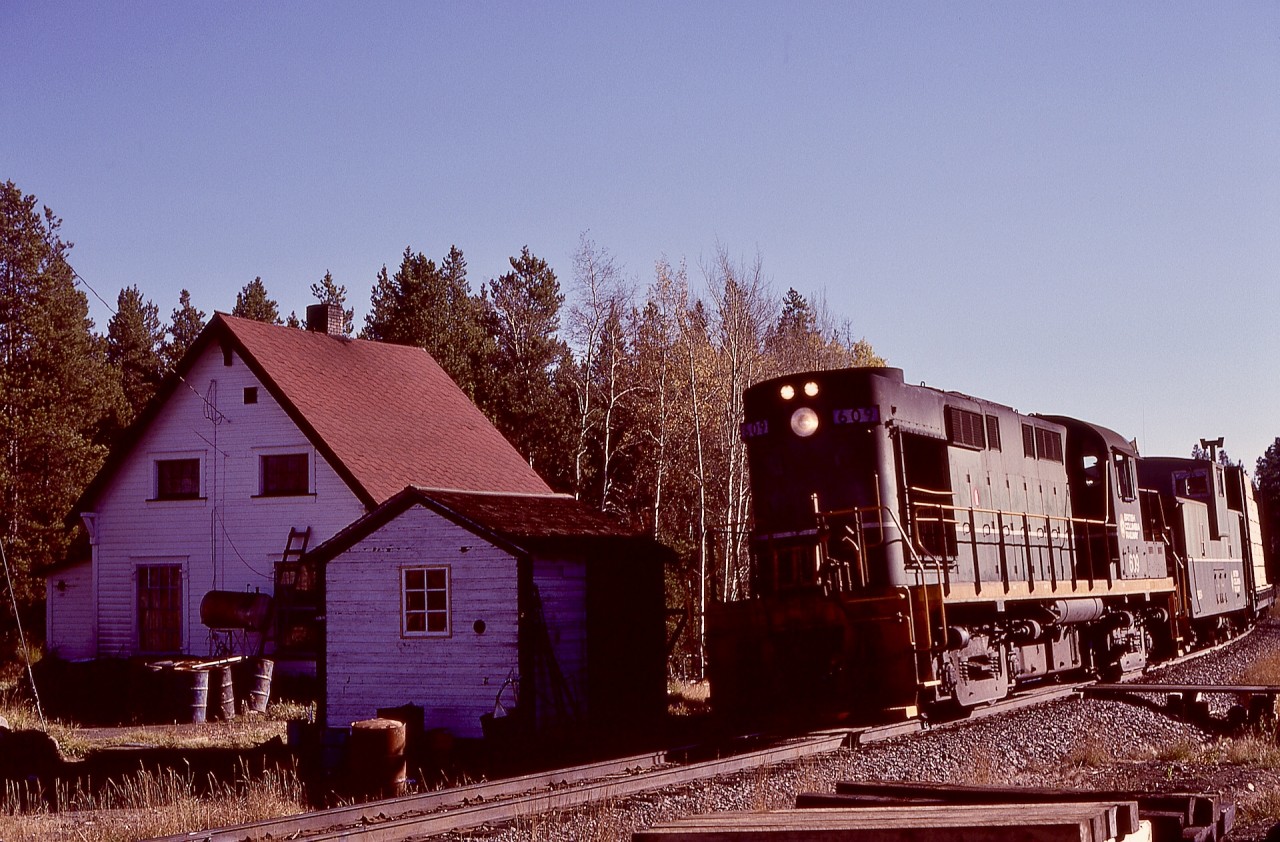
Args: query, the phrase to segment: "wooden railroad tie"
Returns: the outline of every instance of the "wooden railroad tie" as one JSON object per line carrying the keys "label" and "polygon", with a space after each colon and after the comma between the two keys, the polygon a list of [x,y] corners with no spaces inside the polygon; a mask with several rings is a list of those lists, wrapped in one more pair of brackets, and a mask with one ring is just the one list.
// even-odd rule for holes
{"label": "wooden railroad tie", "polygon": [[982,842],[1011,839],[1027,842],[1111,842],[1216,842],[1230,830],[1235,821],[1235,805],[1221,805],[1216,795],[1195,793],[1157,793],[976,786],[910,782],[842,782],[834,793],[808,793],[798,796],[795,809],[758,813],[720,813],[669,822],[632,835],[633,842],[732,842],[773,838],[791,840],[857,840],[861,842]]}

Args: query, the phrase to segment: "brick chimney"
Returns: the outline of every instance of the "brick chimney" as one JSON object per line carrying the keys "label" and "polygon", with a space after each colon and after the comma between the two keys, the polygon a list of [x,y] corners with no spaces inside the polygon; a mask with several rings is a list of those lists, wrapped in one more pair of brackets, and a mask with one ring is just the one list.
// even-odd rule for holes
{"label": "brick chimney", "polygon": [[344,314],[341,306],[337,304],[327,304],[321,303],[308,306],[306,310],[306,319],[307,329],[314,332],[325,333],[335,336],[345,336]]}

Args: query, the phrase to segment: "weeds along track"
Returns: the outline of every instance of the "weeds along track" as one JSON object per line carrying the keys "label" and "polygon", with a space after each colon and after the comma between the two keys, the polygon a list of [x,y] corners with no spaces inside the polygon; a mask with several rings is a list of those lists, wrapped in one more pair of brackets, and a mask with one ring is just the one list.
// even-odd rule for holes
{"label": "weeds along track", "polygon": [[[161,837],[157,842],[247,842],[285,839],[326,840],[342,839],[375,842],[421,839],[519,820],[680,786],[886,740],[996,716],[1078,695],[1090,682],[1042,687],[973,711],[969,717],[953,722],[910,721],[893,725],[819,732],[778,741],[761,749],[735,752],[725,747],[699,747],[682,752],[654,752],[519,777],[331,809],[226,828]],[[1216,646],[1161,665],[1171,666],[1218,650]],[[716,759],[679,763],[676,757],[717,755]]]}
{"label": "weeds along track", "polygon": [[[841,748],[921,731],[926,725],[915,721],[891,726],[826,731],[780,740],[762,749],[736,752],[725,748],[697,747],[677,752],[655,752],[486,783],[330,809],[232,827],[162,837],[158,842],[246,842],[282,839],[330,840],[345,839],[378,842],[413,840],[603,802],[833,752]],[[982,709],[975,716],[989,716],[1077,693],[1077,686],[1045,689]],[[698,756],[718,752],[726,756],[695,762],[675,762],[676,755]]]}
{"label": "weeds along track", "polygon": [[786,740],[770,747],[703,762],[678,765],[669,765],[666,752],[646,754],[435,792],[324,810],[292,817],[227,828],[162,837],[158,842],[242,842],[283,838],[315,840],[349,839],[376,842],[414,839],[506,821],[519,817],[585,805],[833,751],[848,743],[847,732],[834,732]]}

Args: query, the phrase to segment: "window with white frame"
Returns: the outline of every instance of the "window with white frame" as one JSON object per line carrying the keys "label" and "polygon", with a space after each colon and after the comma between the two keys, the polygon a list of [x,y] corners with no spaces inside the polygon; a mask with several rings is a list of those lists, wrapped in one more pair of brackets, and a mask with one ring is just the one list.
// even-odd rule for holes
{"label": "window with white frame", "polygon": [[154,500],[165,500],[198,499],[201,495],[200,470],[200,458],[170,458],[155,460],[155,489]]}
{"label": "window with white frame", "polygon": [[402,568],[401,573],[402,599],[402,632],[405,637],[428,636],[446,636],[450,634],[450,569],[444,566]]}
{"label": "window with white frame", "polygon": [[309,454],[303,453],[265,454],[260,456],[260,496],[292,496],[309,494],[310,487]]}

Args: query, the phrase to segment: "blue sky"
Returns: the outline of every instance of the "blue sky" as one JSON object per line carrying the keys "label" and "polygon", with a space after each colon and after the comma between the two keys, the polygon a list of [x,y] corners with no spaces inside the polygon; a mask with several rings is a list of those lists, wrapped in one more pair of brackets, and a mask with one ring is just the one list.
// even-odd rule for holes
{"label": "blue sky", "polygon": [[[0,174],[62,216],[75,268],[107,300],[134,283],[168,315],[185,286],[203,311],[229,310],[240,287],[259,274],[284,311],[304,309],[310,285],[328,270],[348,289],[360,324],[377,270],[395,268],[406,245],[439,259],[453,243],[466,253],[473,287],[500,273],[523,244],[554,266],[567,286],[581,233],[613,252],[638,286],[650,282],[656,258],[686,259],[695,280],[718,246],[748,261],[758,254],[775,288],[821,296],[911,380],[971,393],[1033,412],[1076,415],[1138,438],[1144,453],[1184,454],[1199,437],[1225,435],[1228,452],[1250,465],[1280,433],[1276,287],[1280,258],[1280,3],[975,3],[103,3],[6,1],[0,4]],[[100,331],[110,311],[90,300]]]}

